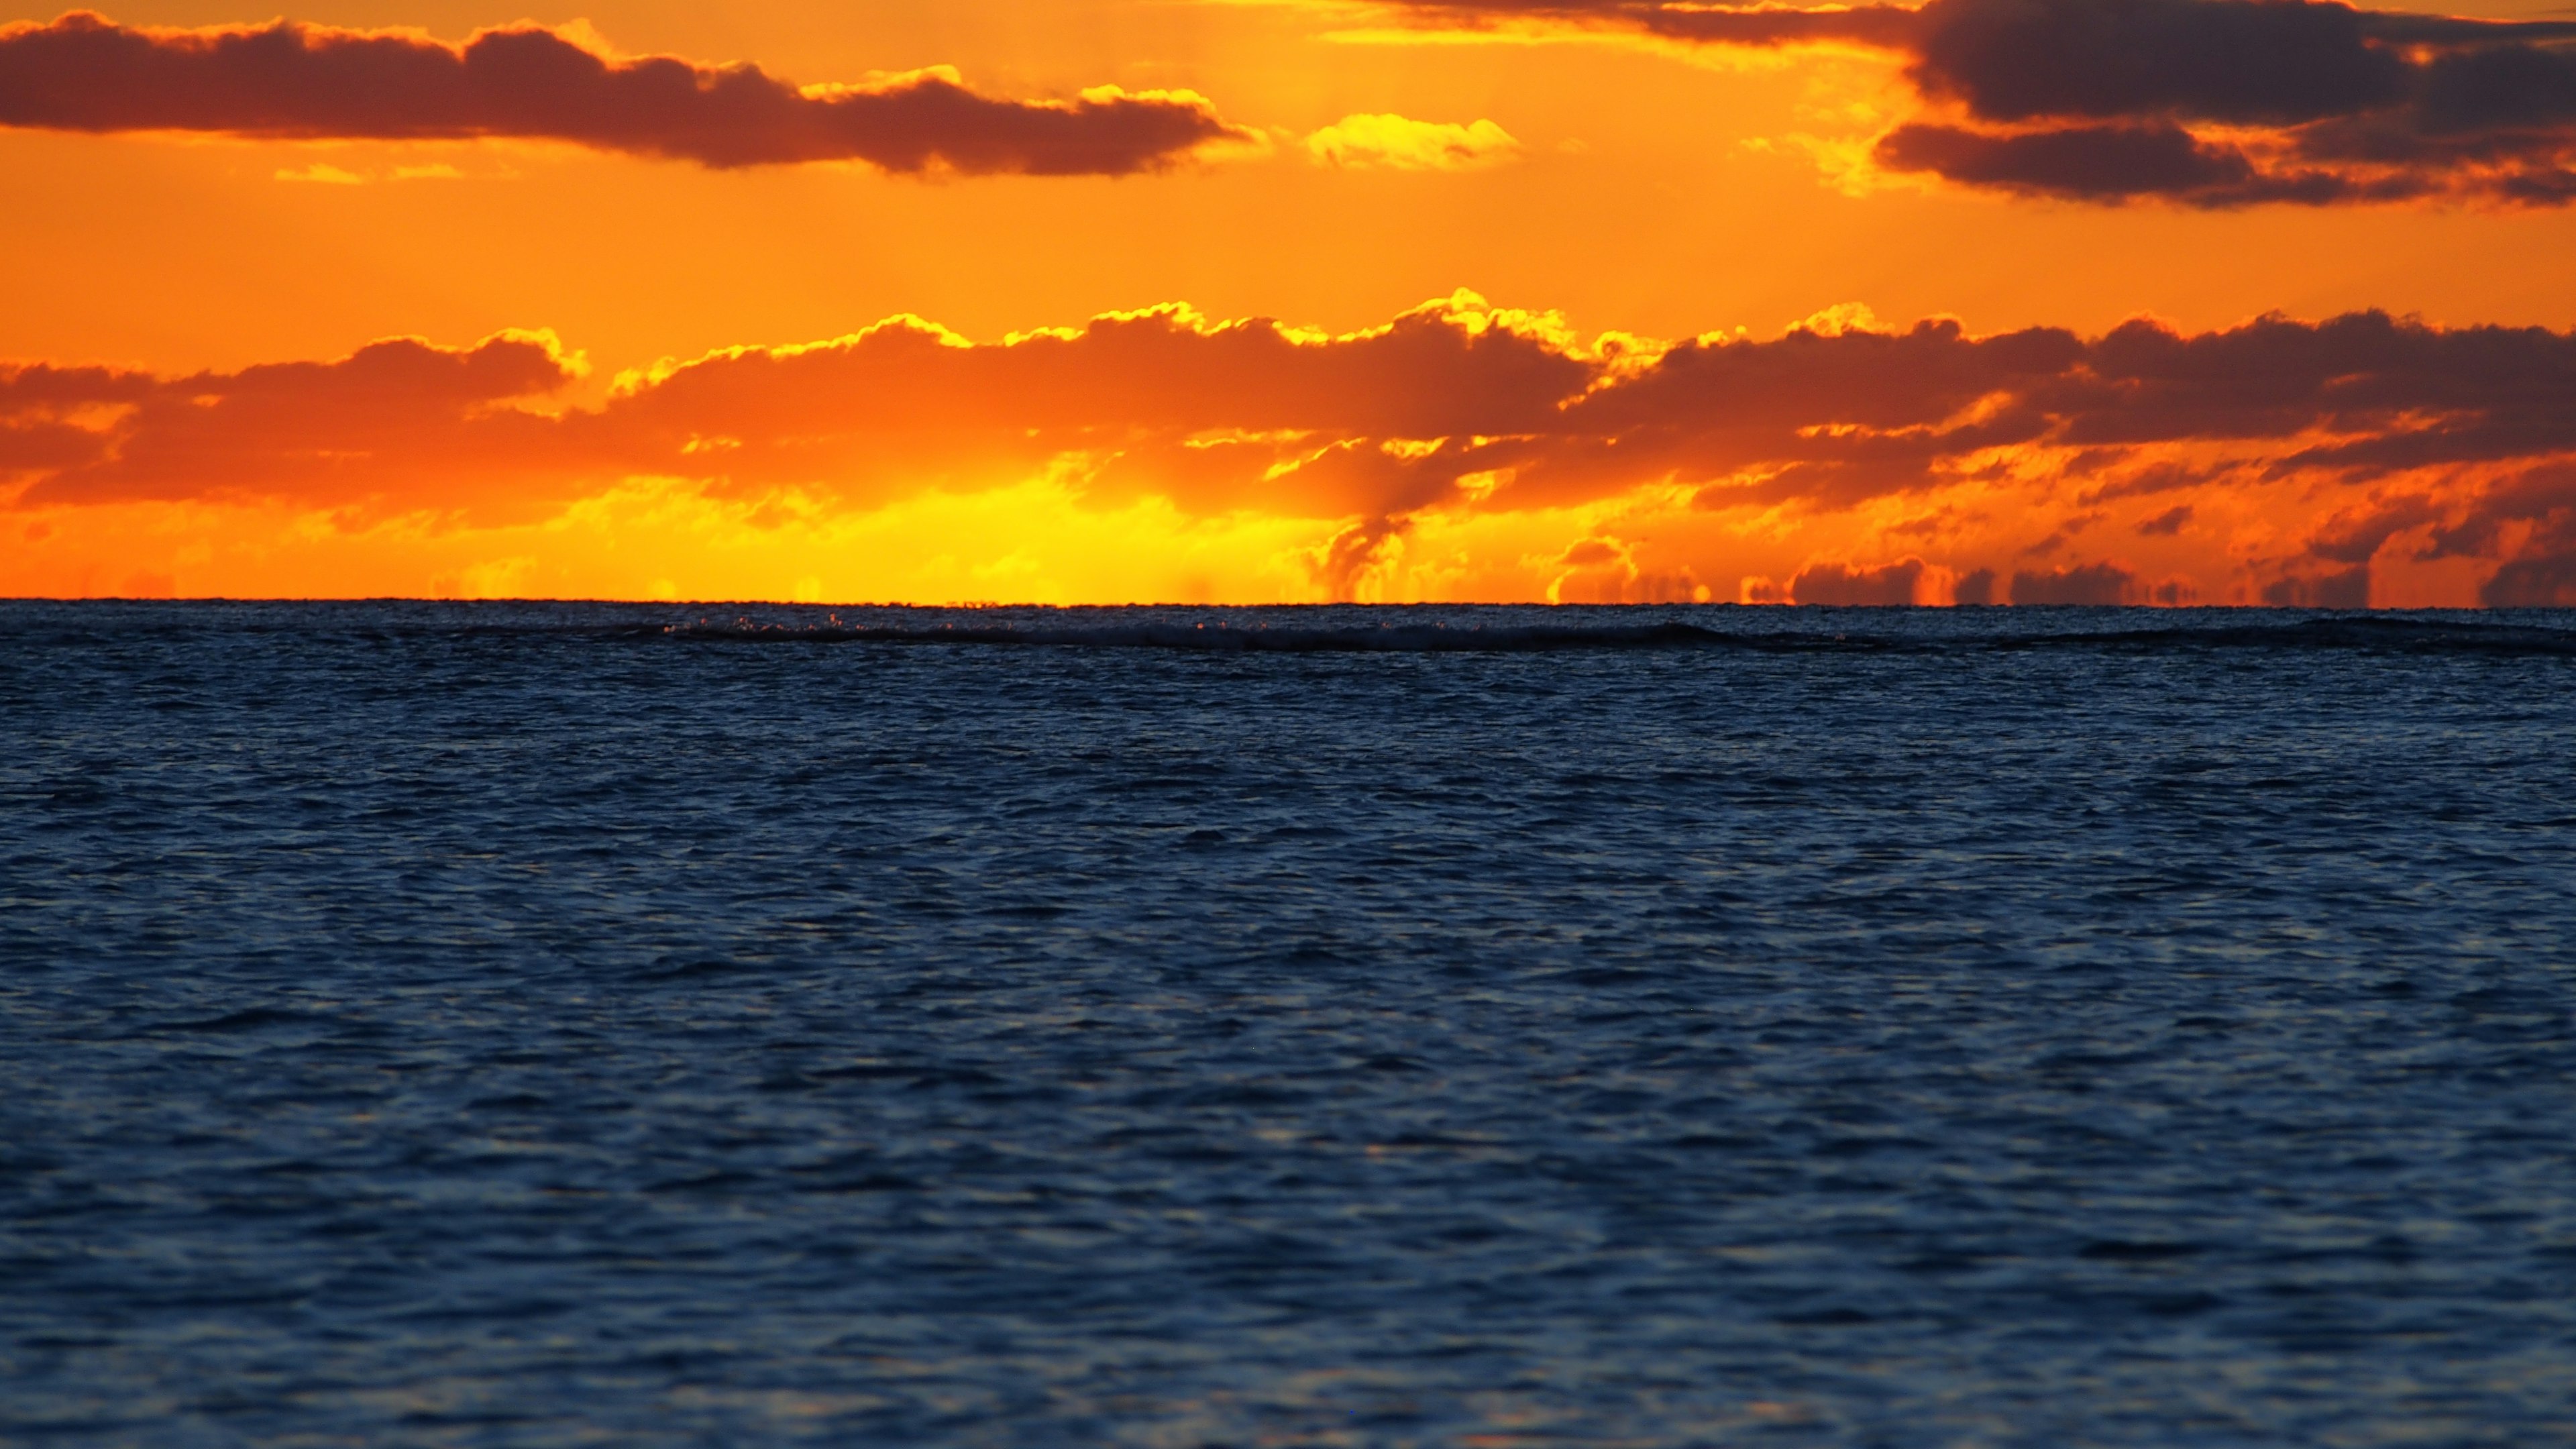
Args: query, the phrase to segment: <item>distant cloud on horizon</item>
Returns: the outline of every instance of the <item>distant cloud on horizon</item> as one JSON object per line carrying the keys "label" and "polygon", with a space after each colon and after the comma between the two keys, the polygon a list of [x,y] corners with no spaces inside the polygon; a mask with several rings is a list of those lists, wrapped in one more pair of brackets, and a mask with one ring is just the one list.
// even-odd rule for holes
{"label": "distant cloud on horizon", "polygon": [[[728,349],[624,377],[595,405],[562,402],[583,367],[548,334],[508,332],[463,349],[392,339],[341,358],[172,377],[107,368],[0,367],[0,501],[21,514],[137,504],[284,504],[329,511],[354,528],[414,515],[456,526],[545,517],[633,478],[675,480],[729,499],[794,498],[824,514],[886,507],[933,489],[969,493],[1036,476],[1058,477],[1101,508],[1160,498],[1186,518],[1301,518],[1345,533],[1317,566],[1341,589],[1426,518],[1572,517],[1648,498],[1667,516],[1832,524],[1857,552],[1810,558],[1785,585],[1748,582],[1749,595],[1816,602],[2180,601],[2192,592],[2116,556],[2083,556],[2084,539],[2113,537],[2193,560],[2204,581],[2254,571],[2264,596],[2299,602],[2364,597],[2374,559],[2455,560],[2484,572],[2487,603],[2576,602],[2576,332],[2427,325],[2367,311],[2312,323],[2274,317],[2196,335],[2137,320],[2094,338],[2051,327],[1975,336],[1950,319],[1660,343],[1612,335],[1584,343],[1550,315],[1507,311],[1465,293],[1339,337],[1165,306],[979,345],[912,317],[806,347]],[[1559,570],[1594,593],[1658,589],[1635,546],[1606,536],[1556,549]]]}

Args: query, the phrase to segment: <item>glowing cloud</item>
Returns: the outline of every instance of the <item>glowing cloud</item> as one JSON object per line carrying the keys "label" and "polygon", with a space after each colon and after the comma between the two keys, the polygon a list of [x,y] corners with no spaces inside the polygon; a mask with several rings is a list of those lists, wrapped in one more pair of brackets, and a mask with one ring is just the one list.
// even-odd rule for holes
{"label": "glowing cloud", "polygon": [[1470,124],[1424,122],[1389,114],[1354,114],[1310,134],[1303,143],[1309,155],[1330,165],[1416,171],[1460,171],[1486,168],[1518,159],[1521,144],[1497,123],[1482,118]]}
{"label": "glowing cloud", "polygon": [[[689,573],[684,550],[614,543],[693,530],[718,558],[802,552],[886,590],[927,586],[886,559],[851,574],[850,541],[904,533],[882,520],[954,513],[1015,489],[1055,523],[948,539],[958,597],[1116,597],[1119,577],[1211,597],[1743,598],[1817,603],[2576,600],[2576,336],[2539,329],[2441,328],[2370,313],[2185,334],[2142,320],[2093,338],[2050,327],[1979,336],[1944,318],[1893,331],[1839,308],[1772,339],[1581,340],[1554,316],[1508,311],[1464,292],[1363,331],[1333,336],[1164,307],[978,344],[911,317],[808,347],[730,349],[627,376],[596,404],[564,405],[583,368],[546,334],[508,333],[462,349],[383,341],[342,359],[176,377],[38,365],[0,369],[0,495],[32,531],[0,532],[0,575],[24,590],[117,578],[127,565],[167,511],[270,523],[321,553],[320,539],[405,539],[442,558],[465,536],[510,537],[513,559],[604,532],[607,555],[666,555],[649,580],[587,581],[589,591],[634,594]],[[1109,517],[1153,539],[1121,574],[1097,550]],[[475,585],[536,589],[550,574],[534,565]],[[1179,569],[1172,551],[1227,563]],[[146,571],[187,579],[176,557]]]}

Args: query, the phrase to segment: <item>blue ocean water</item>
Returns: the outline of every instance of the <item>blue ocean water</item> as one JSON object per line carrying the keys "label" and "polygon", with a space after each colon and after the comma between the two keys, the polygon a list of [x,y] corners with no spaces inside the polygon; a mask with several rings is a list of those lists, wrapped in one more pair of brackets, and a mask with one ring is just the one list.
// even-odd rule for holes
{"label": "blue ocean water", "polygon": [[0,618],[0,1440],[27,1445],[2527,1445],[2576,1442],[2576,617],[2081,610],[1564,609],[923,611],[522,605],[18,604]]}

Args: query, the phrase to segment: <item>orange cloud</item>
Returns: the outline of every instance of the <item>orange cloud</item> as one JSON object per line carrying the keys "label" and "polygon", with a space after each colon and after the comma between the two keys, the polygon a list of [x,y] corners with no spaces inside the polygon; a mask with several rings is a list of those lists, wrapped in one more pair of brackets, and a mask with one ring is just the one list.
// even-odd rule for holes
{"label": "orange cloud", "polygon": [[[600,400],[570,403],[582,365],[545,334],[507,333],[466,348],[380,342],[342,359],[176,377],[35,365],[0,370],[0,494],[33,533],[0,523],[0,574],[37,591],[141,576],[210,577],[180,554],[104,553],[112,512],[131,541],[186,513],[200,537],[259,527],[290,534],[310,570],[339,537],[353,554],[401,546],[439,559],[452,589],[656,592],[708,556],[796,558],[793,569],[958,597],[1202,597],[1741,598],[1833,602],[2539,602],[2576,599],[2576,336],[2540,329],[2442,328],[2365,312],[2311,324],[2277,317],[2196,335],[2137,320],[2095,338],[2049,327],[1980,336],[1945,318],[1890,332],[1840,318],[1765,339],[1580,339],[1554,316],[1507,311],[1464,292],[1363,331],[1335,336],[1165,307],[978,344],[911,317],[818,345],[731,349],[625,376]],[[850,552],[895,537],[946,574]],[[1113,517],[1143,552],[1123,566],[1100,532]],[[467,565],[450,558],[467,536],[510,549]]]}
{"label": "orange cloud", "polygon": [[1783,595],[1783,601],[1851,606],[1880,606],[1949,603],[1956,599],[1941,597],[1945,571],[1926,565],[1920,558],[1910,558],[1866,569],[1830,562],[1813,565],[1798,574]]}
{"label": "orange cloud", "polygon": [[525,25],[479,31],[458,46],[406,32],[345,30],[280,21],[254,28],[126,28],[91,12],[71,12],[50,23],[0,27],[0,126],[91,132],[180,131],[291,139],[537,138],[721,167],[857,160],[896,173],[1123,175],[1167,166],[1210,142],[1251,139],[1193,93],[1092,90],[1071,101],[1017,101],[979,94],[945,70],[912,73],[865,85],[796,87],[749,65],[710,67],[671,57],[618,58],[598,53],[566,33]]}
{"label": "orange cloud", "polygon": [[19,507],[174,499],[259,500],[282,498],[334,506],[397,499],[407,505],[462,510],[502,503],[523,508],[562,498],[582,480],[580,441],[557,420],[513,404],[545,398],[574,382],[578,368],[545,333],[507,333],[467,349],[443,349],[412,339],[378,342],[336,362],[279,364],[166,379],[102,369],[0,369],[0,475],[28,478],[17,499]]}

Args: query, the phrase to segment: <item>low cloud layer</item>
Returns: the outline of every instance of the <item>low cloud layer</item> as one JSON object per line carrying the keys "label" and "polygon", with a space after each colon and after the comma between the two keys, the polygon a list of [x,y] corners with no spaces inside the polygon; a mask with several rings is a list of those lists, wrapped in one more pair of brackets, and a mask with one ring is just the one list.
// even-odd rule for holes
{"label": "low cloud layer", "polygon": [[[1806,534],[1832,547],[1743,587],[1744,596],[1812,602],[2176,602],[2234,596],[2326,604],[2371,598],[2372,569],[2449,569],[2495,603],[2576,602],[2576,335],[2540,329],[2441,328],[2367,312],[2314,323],[2275,318],[2193,335],[2139,320],[2093,338],[2051,327],[1980,336],[1939,318],[1899,331],[1849,325],[1843,313],[1770,339],[1579,339],[1554,317],[1506,311],[1465,293],[1362,332],[1324,337],[1260,319],[1220,322],[1171,306],[978,345],[911,317],[811,346],[733,349],[625,377],[601,400],[571,406],[583,369],[548,335],[508,333],[463,349],[389,340],[342,359],[177,377],[36,365],[0,369],[0,495],[22,514],[148,503],[330,509],[353,527],[404,516],[430,528],[541,518],[642,477],[759,507],[842,514],[1053,479],[1097,509],[1154,503],[1186,518],[1303,520],[1322,531],[1316,574],[1340,592],[1397,556],[1420,528],[1553,516],[1588,531],[1530,558],[1596,597],[1689,597],[1710,578],[1734,597],[1717,540]],[[1649,546],[1610,524],[1649,516],[1687,544]]]}
{"label": "low cloud layer", "polygon": [[1069,101],[1003,99],[975,92],[946,70],[918,72],[857,86],[796,86],[750,65],[710,67],[671,57],[618,58],[600,53],[567,34],[526,24],[482,31],[454,46],[410,32],[344,30],[280,21],[261,26],[181,29],[124,27],[94,13],[74,12],[49,23],[0,27],[0,126],[82,132],[176,131],[287,139],[541,139],[722,168],[853,160],[899,174],[1125,175],[1169,166],[1210,142],[1249,139],[1194,93],[1093,90]]}
{"label": "low cloud layer", "polygon": [[1449,26],[1533,20],[1620,28],[1693,43],[1763,47],[1830,44],[1895,53],[1926,108],[1879,140],[1874,158],[1889,171],[1928,173],[1971,187],[2097,202],[2152,198],[2207,208],[2274,202],[2321,204],[2441,197],[2553,206],[2576,200],[2576,21],[2498,22],[2362,9],[2321,0],[1932,0],[1918,9],[1878,5],[1811,10],[1662,3],[1393,0],[1421,21]]}

